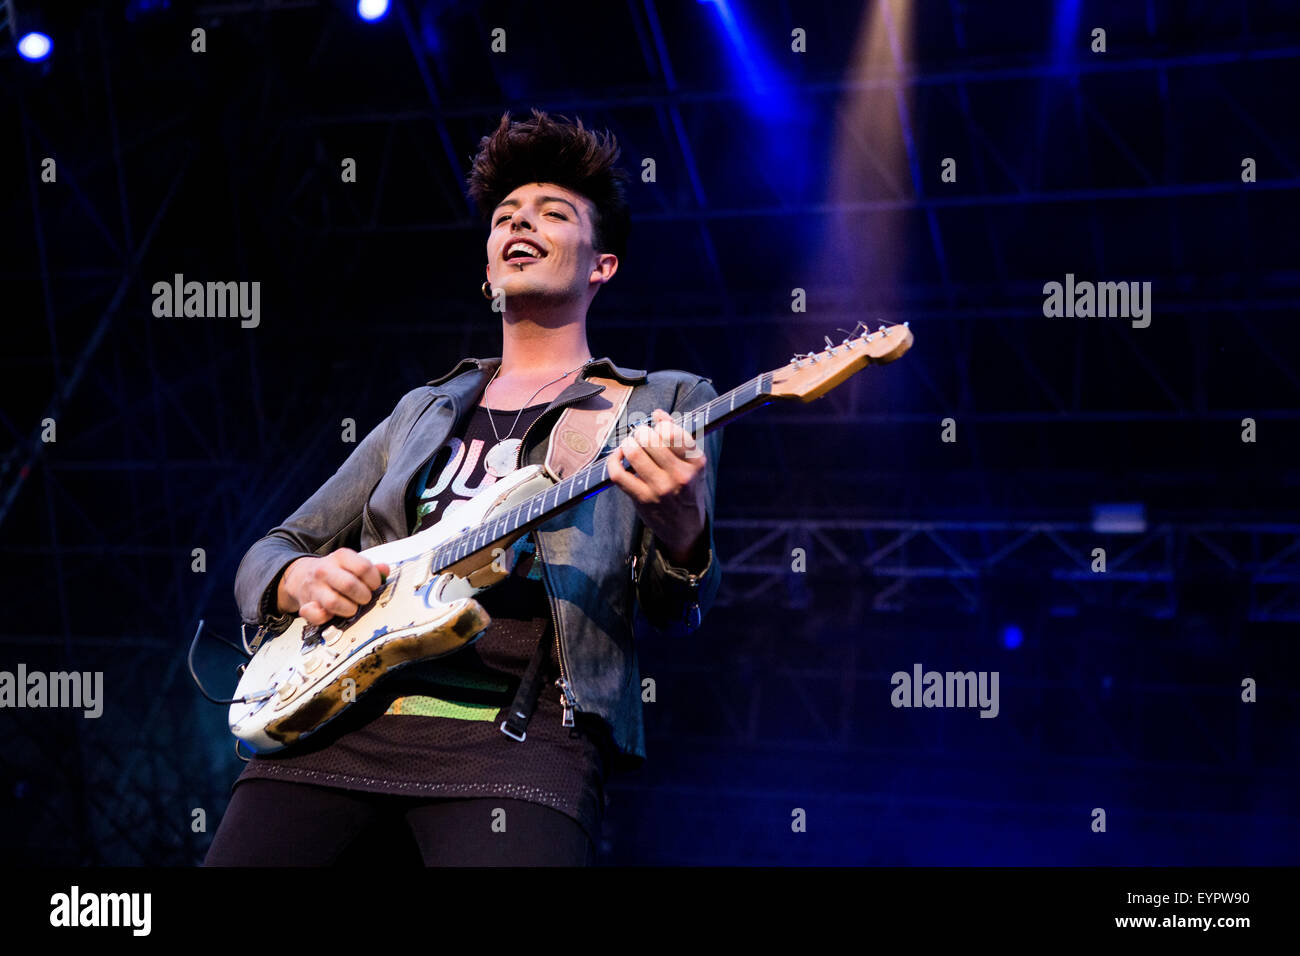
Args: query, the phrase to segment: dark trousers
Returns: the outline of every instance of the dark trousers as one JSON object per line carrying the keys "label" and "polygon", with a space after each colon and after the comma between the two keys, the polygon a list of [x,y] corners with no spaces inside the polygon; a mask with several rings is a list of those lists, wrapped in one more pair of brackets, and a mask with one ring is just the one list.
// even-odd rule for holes
{"label": "dark trousers", "polygon": [[[310,866],[349,865],[502,866],[584,866],[594,862],[594,848],[584,829],[571,817],[550,807],[519,800],[495,798],[428,798],[385,795],[254,777],[240,783],[213,839],[204,866]],[[504,810],[504,832],[498,832],[502,815],[497,810]]]}

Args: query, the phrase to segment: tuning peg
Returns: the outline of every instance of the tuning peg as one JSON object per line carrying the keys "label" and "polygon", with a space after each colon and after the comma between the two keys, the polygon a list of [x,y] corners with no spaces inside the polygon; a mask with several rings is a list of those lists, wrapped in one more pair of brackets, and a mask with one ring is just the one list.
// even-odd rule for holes
{"label": "tuning peg", "polygon": [[835,347],[829,337],[824,335],[824,340],[827,347],[828,352],[831,356],[835,354]]}

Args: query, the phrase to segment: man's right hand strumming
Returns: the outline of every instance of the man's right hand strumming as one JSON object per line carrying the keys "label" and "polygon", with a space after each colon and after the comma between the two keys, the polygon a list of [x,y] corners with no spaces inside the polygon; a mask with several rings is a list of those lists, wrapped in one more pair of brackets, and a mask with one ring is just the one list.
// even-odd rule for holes
{"label": "man's right hand strumming", "polygon": [[312,624],[321,625],[335,617],[348,618],[371,599],[372,593],[379,588],[391,570],[387,563],[375,563],[350,548],[341,548],[323,557],[305,557],[297,559],[287,566],[278,585],[277,599],[279,611],[296,613]]}

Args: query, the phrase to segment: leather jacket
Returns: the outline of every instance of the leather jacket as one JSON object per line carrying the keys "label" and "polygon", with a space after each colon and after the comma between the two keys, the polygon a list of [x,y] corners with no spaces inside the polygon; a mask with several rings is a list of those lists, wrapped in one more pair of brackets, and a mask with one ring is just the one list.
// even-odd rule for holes
{"label": "leather jacket", "polygon": [[[701,568],[674,567],[660,550],[658,539],[642,523],[629,496],[613,485],[580,502],[533,530],[555,628],[562,689],[569,708],[602,717],[610,726],[621,769],[639,766],[645,757],[641,683],[634,643],[634,620],[637,612],[653,630],[671,638],[694,632],[713,603],[720,581],[721,567],[714,555],[713,514],[722,431],[718,429],[699,440],[707,460],[707,556]],[[501,360],[465,358],[447,373],[404,395],[391,413],[360,442],[336,473],[287,519],[251,546],[235,574],[235,595],[244,623],[279,633],[296,617],[277,612],[279,578],[288,564],[302,556],[322,556],[345,546],[359,551],[410,535],[417,490],[410,486],[451,436],[462,429]],[[628,421],[650,416],[654,408],[685,414],[718,396],[709,379],[678,370],[646,371],[619,367],[605,357],[588,363],[523,435],[522,463],[543,464],[551,431],[563,408],[605,390],[603,386],[586,380],[590,375],[613,377],[634,387],[627,406]],[[617,446],[617,428],[607,441],[606,452]]]}

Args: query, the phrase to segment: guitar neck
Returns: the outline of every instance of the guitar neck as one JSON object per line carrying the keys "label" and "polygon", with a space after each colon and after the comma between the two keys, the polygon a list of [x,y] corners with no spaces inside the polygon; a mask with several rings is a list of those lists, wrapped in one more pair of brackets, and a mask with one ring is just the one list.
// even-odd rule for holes
{"label": "guitar neck", "polygon": [[[550,487],[486,522],[446,541],[435,549],[432,567],[442,570],[472,555],[489,550],[505,539],[512,539],[610,486],[606,456]],[[772,372],[765,372],[684,415],[679,423],[683,430],[695,437],[705,435],[771,400]],[[620,443],[631,427],[617,435]]]}

